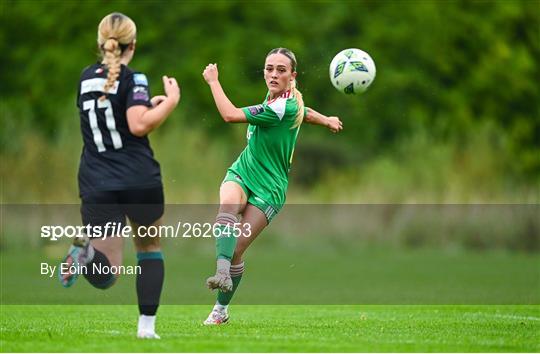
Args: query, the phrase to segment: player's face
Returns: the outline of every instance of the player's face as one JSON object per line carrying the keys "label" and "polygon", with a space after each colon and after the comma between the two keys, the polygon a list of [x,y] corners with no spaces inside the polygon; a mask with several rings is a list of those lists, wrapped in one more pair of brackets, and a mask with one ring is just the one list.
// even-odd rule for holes
{"label": "player's face", "polygon": [[283,54],[277,53],[276,54],[272,54],[267,57],[265,63],[264,76],[266,84],[272,96],[275,97],[279,95],[290,88],[291,83],[296,76],[296,72],[292,72],[291,60]]}

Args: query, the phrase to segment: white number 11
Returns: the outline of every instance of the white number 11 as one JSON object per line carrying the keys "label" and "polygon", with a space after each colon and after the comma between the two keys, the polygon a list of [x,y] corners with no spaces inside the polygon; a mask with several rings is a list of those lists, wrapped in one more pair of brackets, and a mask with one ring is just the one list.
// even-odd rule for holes
{"label": "white number 11", "polygon": [[[97,99],[97,109],[105,108],[105,113],[106,125],[110,133],[114,148],[119,149],[123,147],[120,135],[117,130],[111,102],[108,99],[102,100]],[[96,107],[96,100],[88,100],[83,102],[83,110],[88,110],[90,114],[88,114],[90,126],[96,146],[97,146],[98,152],[102,152],[106,151],[103,141],[103,138],[97,122]]]}

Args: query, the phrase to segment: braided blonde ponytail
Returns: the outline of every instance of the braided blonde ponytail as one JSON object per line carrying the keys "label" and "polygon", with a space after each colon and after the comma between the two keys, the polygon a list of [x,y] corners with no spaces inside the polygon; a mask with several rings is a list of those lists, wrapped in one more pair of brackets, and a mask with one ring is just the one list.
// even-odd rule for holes
{"label": "braided blonde ponytail", "polygon": [[294,80],[291,85],[291,93],[296,100],[297,100],[297,104],[298,110],[295,118],[295,122],[292,128],[296,128],[302,124],[304,117],[304,103],[302,94],[296,87],[296,80]]}
{"label": "braided blonde ponytail", "polygon": [[[104,87],[103,91],[106,93],[112,88],[114,87],[114,84],[120,73],[121,66],[120,62],[121,52],[118,41],[114,37],[106,40],[102,47],[103,53],[103,63],[107,66],[108,70],[107,80]],[[104,95],[99,99],[104,99],[106,95]]]}
{"label": "braided blonde ponytail", "polygon": [[[98,27],[98,45],[102,54],[103,62],[106,66],[108,70],[107,80],[104,86],[103,90],[105,94],[114,87],[115,82],[120,73],[121,67],[121,57],[123,52],[127,46],[135,41],[136,35],[136,28],[135,24],[130,18],[123,14],[119,13],[112,13],[103,18]],[[99,99],[106,99],[104,95]]]}

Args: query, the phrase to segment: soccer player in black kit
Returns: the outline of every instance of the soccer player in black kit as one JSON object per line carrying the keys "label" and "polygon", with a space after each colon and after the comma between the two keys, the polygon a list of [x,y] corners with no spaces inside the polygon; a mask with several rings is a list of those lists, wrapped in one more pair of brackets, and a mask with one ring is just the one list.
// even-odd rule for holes
{"label": "soccer player in black kit", "polygon": [[[158,237],[142,237],[139,233],[138,226],[160,225],[164,207],[163,191],[159,163],[154,159],[147,135],[161,124],[175,108],[180,98],[180,90],[175,79],[164,76],[163,81],[166,96],[151,97],[146,76],[127,67],[134,54],[136,41],[136,25],[130,18],[120,13],[112,13],[103,18],[98,28],[98,44],[102,57],[101,61],[84,69],[80,80],[77,102],[84,145],[79,168],[79,185],[83,225],[90,225],[94,231],[98,226],[103,231],[107,225],[124,225],[128,216],[135,234],[134,240],[140,272],[137,276],[136,287],[140,314],[137,333],[138,338],[159,338],[155,331],[155,318],[164,278],[164,264]],[[85,269],[82,275],[96,288],[105,289],[114,284],[116,278],[114,274],[94,271],[94,269],[122,265],[123,237],[116,235],[90,234],[86,236],[76,238],[63,263],[72,266],[70,269]],[[60,272],[59,278],[63,286],[70,287],[81,272]]]}

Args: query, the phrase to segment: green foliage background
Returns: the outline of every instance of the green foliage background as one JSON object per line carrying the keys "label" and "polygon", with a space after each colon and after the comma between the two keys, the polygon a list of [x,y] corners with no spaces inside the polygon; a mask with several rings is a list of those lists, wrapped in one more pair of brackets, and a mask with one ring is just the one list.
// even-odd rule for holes
{"label": "green foliage background", "polygon": [[[82,68],[97,59],[96,32],[100,19],[110,12],[121,11],[134,19],[138,27],[137,52],[130,66],[148,74],[153,94],[162,94],[161,74],[176,76],[182,88],[182,98],[178,108],[163,126],[150,137],[162,166],[168,202],[216,202],[218,186],[226,169],[244,147],[244,126],[228,126],[220,120],[201,73],[207,62],[218,63],[223,86],[237,107],[262,102],[265,92],[261,71],[266,53],[274,47],[285,46],[295,51],[299,62],[299,82],[306,104],[328,115],[338,115],[344,121],[345,131],[336,137],[319,127],[303,126],[293,166],[289,202],[537,202],[540,198],[540,4],[539,0],[469,1],[251,1],[3,1],[1,5],[0,58],[2,128],[0,132],[2,195],[3,202],[77,202],[76,174],[81,145],[75,99],[77,82]],[[337,51],[354,46],[370,52],[377,65],[377,78],[368,92],[360,96],[346,96],[333,88],[328,77],[328,65]]]}

